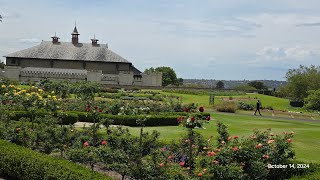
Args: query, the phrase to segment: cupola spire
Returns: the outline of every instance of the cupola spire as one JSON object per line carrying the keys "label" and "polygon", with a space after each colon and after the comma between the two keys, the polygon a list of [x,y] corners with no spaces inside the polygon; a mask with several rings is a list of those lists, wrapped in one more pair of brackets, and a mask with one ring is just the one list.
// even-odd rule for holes
{"label": "cupola spire", "polygon": [[76,25],[76,21],[75,23],[75,26],[73,32],[71,33],[72,37],[72,43],[74,44],[78,44],[79,42],[79,37],[80,33],[79,35]]}

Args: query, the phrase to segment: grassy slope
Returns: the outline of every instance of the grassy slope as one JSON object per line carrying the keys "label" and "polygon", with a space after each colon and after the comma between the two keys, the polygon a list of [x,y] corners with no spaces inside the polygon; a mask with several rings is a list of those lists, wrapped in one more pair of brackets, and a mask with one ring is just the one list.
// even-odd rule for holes
{"label": "grassy slope", "polygon": [[[212,114],[215,120],[212,120],[209,124],[205,125],[206,129],[202,129],[196,130],[202,133],[207,138],[212,135],[217,136],[216,129],[215,119],[216,120],[220,120],[229,126],[230,134],[232,135],[247,136],[251,134],[253,129],[256,128],[260,130],[265,130],[268,128],[272,128],[272,132],[277,133],[282,133],[286,131],[290,132],[294,130],[295,134],[293,141],[295,147],[297,159],[307,162],[315,162],[320,163],[320,156],[318,155],[320,147],[320,142],[318,141],[320,138],[320,130],[319,132],[320,124],[318,123],[311,123],[291,121],[270,119],[263,119],[257,116],[239,116],[232,114],[228,115],[216,114],[218,115]],[[169,141],[180,138],[183,133],[185,133],[184,129],[181,127],[168,126],[170,127],[149,127],[145,128],[145,131],[149,131],[156,130],[161,133],[160,137],[162,140]],[[130,130],[133,134],[138,135],[139,133],[139,128],[134,128],[130,128]]]}

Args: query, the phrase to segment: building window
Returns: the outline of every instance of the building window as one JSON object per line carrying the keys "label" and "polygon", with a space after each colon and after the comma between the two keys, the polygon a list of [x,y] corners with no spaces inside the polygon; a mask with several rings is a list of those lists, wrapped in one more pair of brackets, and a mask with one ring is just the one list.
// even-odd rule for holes
{"label": "building window", "polygon": [[11,64],[16,64],[16,60],[14,59],[12,59],[11,62]]}

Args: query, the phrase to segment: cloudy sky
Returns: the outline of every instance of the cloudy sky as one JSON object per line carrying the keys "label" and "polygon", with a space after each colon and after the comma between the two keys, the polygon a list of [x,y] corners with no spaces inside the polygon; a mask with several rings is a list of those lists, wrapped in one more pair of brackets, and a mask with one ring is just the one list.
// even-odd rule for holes
{"label": "cloudy sky", "polygon": [[108,43],[110,49],[133,63],[138,69],[143,70],[148,67],[169,66],[175,69],[179,77],[186,78],[234,80],[252,79],[261,79],[284,80],[285,74],[289,68],[296,68],[300,65],[319,65],[320,55],[320,0],[314,0],[175,0],[159,0],[155,1],[147,0],[67,0],[0,0],[0,13],[3,17],[3,21],[0,25],[0,59],[4,60],[3,55],[39,44],[43,40],[50,40],[55,31],[62,41],[70,41],[75,19],[76,20],[81,42],[89,42],[94,33],[101,43]]}

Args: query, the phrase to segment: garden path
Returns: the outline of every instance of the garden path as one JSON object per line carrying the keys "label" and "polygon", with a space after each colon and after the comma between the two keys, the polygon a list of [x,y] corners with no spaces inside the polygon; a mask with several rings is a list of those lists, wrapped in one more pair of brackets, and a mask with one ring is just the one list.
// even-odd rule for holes
{"label": "garden path", "polygon": [[[282,117],[271,116],[267,116],[261,115],[263,116],[255,116],[258,117],[268,119],[272,119],[287,120],[292,121],[307,122],[320,123],[320,121],[318,120],[307,119],[299,118]],[[207,112],[218,114],[230,115],[237,116],[251,116],[247,114],[230,113],[223,112],[219,112],[211,110],[207,110]],[[253,114],[252,116],[254,116]]]}

